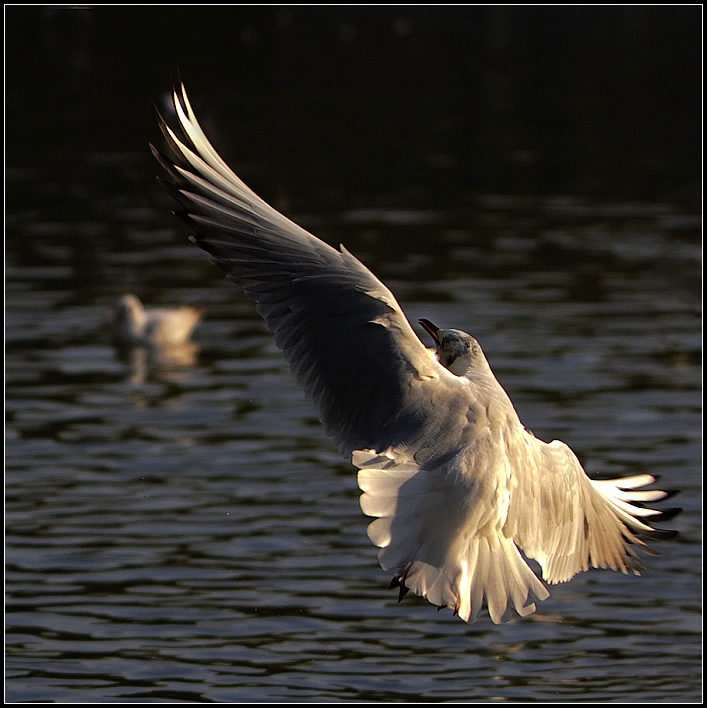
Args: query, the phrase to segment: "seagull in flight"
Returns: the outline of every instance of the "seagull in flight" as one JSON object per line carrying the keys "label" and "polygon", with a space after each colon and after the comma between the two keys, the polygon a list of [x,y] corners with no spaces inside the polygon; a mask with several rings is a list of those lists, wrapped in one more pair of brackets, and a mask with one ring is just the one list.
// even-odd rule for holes
{"label": "seagull in flight", "polygon": [[670,517],[679,510],[657,511],[644,504],[668,497],[667,492],[644,488],[656,480],[649,474],[599,481],[589,479],[572,450],[563,441],[542,442],[523,427],[509,397],[495,377],[478,341],[467,333],[420,319],[420,325],[433,340],[436,350],[428,350],[416,334],[390,290],[344,246],[337,250],[301,228],[256,195],[226,164],[204,135],[183,86],[172,93],[178,125],[175,131],[159,118],[167,146],[165,154],[151,147],[164,172],[161,183],[180,205],[178,214],[192,230],[192,239],[256,305],[296,379],[317,407],[325,430],[357,469],[362,513],[374,518],[367,529],[382,568],[393,572],[391,587],[399,588],[399,600],[410,590],[440,608],[448,607],[464,621],[475,621],[485,606],[494,624],[531,614],[550,593],[525,560],[536,560],[546,584],[563,583],[591,566],[638,574],[643,565],[636,549],[651,553],[646,541],[673,537],[674,532],[654,529],[649,522]]}

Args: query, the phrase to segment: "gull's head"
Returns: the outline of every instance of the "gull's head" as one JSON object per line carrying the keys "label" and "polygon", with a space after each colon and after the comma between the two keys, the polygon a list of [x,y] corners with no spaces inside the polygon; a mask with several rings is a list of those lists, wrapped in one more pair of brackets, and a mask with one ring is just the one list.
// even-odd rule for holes
{"label": "gull's head", "polygon": [[116,303],[112,315],[112,320],[120,335],[125,336],[137,335],[144,327],[147,316],[143,306],[139,299],[135,296],[131,294],[127,294],[120,297]]}
{"label": "gull's head", "polygon": [[420,318],[419,322],[434,340],[438,361],[452,373],[458,376],[463,376],[471,373],[474,368],[485,370],[488,366],[484,355],[478,342],[470,335],[462,331],[454,329],[441,329],[428,320]]}

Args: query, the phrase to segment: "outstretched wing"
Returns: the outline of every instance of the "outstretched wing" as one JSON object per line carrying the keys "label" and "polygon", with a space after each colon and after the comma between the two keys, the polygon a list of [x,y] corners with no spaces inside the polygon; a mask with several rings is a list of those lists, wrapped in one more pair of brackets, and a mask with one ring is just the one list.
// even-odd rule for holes
{"label": "outstretched wing", "polygon": [[287,219],[259,197],[236,176],[216,152],[201,129],[182,86],[181,95],[175,91],[174,101],[181,132],[179,136],[161,119],[161,126],[171,152],[169,158],[152,149],[167,174],[163,184],[183,207],[179,214],[194,232],[193,239],[255,303],[297,379],[317,405],[326,430],[346,452],[368,448],[383,450],[389,447],[418,451],[418,461],[449,451],[452,439],[458,445],[470,416],[469,390],[430,356],[411,327],[391,292],[362,263],[342,247],[339,252]]}
{"label": "outstretched wing", "polygon": [[639,489],[656,481],[651,475],[643,474],[621,479],[594,481],[587,476],[577,458],[567,445],[557,440],[548,444],[527,435],[521,444],[525,452],[517,452],[522,472],[513,479],[508,512],[504,531],[527,555],[540,563],[544,580],[550,583],[561,583],[569,580],[577,573],[590,567],[607,568],[638,574],[643,565],[633,547],[652,553],[645,540],[672,538],[677,532],[653,529],[646,521],[667,520],[676,510],[660,511],[644,507],[642,503],[661,500],[669,495],[664,491]]}
{"label": "outstretched wing", "polygon": [[505,622],[515,614],[525,616],[535,611],[535,600],[545,600],[549,594],[517,550],[541,563],[543,579],[550,583],[564,582],[590,566],[637,572],[643,566],[633,547],[652,553],[645,540],[671,538],[676,532],[653,529],[646,520],[665,520],[678,510],[657,511],[641,505],[668,497],[666,491],[638,489],[656,481],[648,474],[599,482],[589,479],[571,450],[563,442],[544,443],[521,430],[517,440],[501,440],[492,434],[477,439],[472,457],[466,457],[472,474],[457,474],[452,465],[425,469],[400,456],[368,450],[354,451],[353,462],[359,468],[360,504],[364,513],[377,518],[367,528],[370,540],[381,549],[378,557],[382,568],[396,570],[391,587],[400,587],[400,599],[409,590],[437,605],[449,607],[465,621],[475,621],[485,603],[493,623]]}

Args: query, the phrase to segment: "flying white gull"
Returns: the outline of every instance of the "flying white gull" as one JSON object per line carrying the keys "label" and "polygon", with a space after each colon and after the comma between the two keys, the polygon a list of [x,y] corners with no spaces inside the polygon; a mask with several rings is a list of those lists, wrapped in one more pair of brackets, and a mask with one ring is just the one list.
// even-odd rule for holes
{"label": "flying white gull", "polygon": [[484,603],[494,623],[535,612],[535,602],[550,595],[521,554],[538,561],[546,583],[561,583],[592,566],[637,573],[642,564],[633,546],[651,552],[644,540],[671,537],[673,532],[655,530],[646,522],[670,515],[642,505],[668,496],[664,491],[638,489],[656,481],[648,474],[607,481],[591,481],[570,448],[562,442],[543,443],[523,427],[506,392],[496,379],[478,342],[466,333],[419,320],[436,345],[436,356],[428,351],[413,330],[392,293],[344,247],[335,250],[282,215],[255,194],[234,174],[206,139],[182,87],[173,94],[180,134],[160,121],[171,155],[167,157],[152,149],[167,174],[163,184],[183,207],[178,213],[194,232],[192,239],[252,299],[285,356],[296,379],[317,406],[326,431],[358,468],[362,512],[375,518],[368,527],[368,536],[378,548],[381,567],[395,573],[390,587],[400,587],[400,600],[409,589],[440,607],[449,607],[465,621],[476,620]]}

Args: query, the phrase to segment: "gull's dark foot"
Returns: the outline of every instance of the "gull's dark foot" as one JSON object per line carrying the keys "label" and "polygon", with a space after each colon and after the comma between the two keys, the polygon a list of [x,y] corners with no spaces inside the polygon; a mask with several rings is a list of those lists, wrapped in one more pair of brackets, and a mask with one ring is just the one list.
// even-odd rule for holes
{"label": "gull's dark foot", "polygon": [[390,590],[391,589],[399,586],[399,593],[398,602],[401,602],[409,591],[409,588],[405,586],[405,580],[411,564],[407,564],[395,573],[389,585]]}

